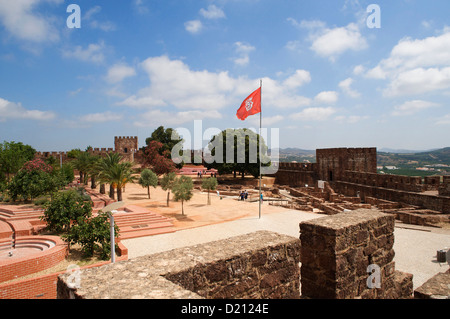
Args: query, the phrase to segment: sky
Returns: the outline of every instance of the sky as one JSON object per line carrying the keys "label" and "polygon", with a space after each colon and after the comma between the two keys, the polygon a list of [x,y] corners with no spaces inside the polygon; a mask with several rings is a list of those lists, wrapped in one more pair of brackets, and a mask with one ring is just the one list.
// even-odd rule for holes
{"label": "sky", "polygon": [[[145,146],[145,139],[160,125],[191,132],[191,140],[206,144],[214,131],[230,128],[259,128],[259,115],[254,115],[244,121],[238,120],[235,113],[245,98],[262,84],[262,127],[268,129],[267,143],[272,147],[311,149],[337,147],[368,147],[425,150],[450,146],[450,39],[449,0],[397,0],[393,1],[335,0],[76,0],[0,0],[0,141],[14,141],[29,144],[39,151],[67,151],[75,148],[114,147],[114,136],[138,136],[140,146]],[[81,12],[78,20],[71,6],[76,3]],[[72,26],[79,20],[79,29]]]}

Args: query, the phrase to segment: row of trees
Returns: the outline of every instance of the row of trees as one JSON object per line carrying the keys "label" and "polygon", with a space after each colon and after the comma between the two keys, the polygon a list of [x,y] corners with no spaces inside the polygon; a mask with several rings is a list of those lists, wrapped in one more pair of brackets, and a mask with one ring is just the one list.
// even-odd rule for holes
{"label": "row of trees", "polygon": [[[220,174],[226,174],[233,173],[235,178],[238,172],[243,179],[246,173],[255,177],[259,177],[260,162],[265,166],[270,166],[270,159],[267,155],[268,148],[264,140],[260,135],[249,129],[241,128],[243,129],[226,129],[211,138],[208,144],[212,160],[207,160],[205,164],[209,169],[213,168],[218,170]],[[154,172],[158,175],[166,174],[182,167],[188,158],[192,164],[194,153],[179,155],[180,164],[174,164],[172,157],[172,151],[176,145],[184,142],[177,132],[170,128],[165,129],[161,126],[152,133],[151,137],[146,139],[146,146],[141,149],[143,156],[144,165],[151,166]],[[233,155],[227,154],[233,151]]]}

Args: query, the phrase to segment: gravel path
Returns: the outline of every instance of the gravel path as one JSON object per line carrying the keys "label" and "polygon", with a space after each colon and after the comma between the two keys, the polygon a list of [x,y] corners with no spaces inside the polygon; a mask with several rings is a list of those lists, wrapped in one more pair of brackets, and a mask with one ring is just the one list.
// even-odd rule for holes
{"label": "gravel path", "polygon": [[[258,216],[244,218],[228,222],[178,231],[174,233],[126,240],[122,241],[129,251],[129,258],[161,252],[227,238],[260,230],[267,230],[299,238],[299,226],[300,222],[324,216],[295,210],[283,210],[282,212],[263,215],[260,220]],[[450,246],[450,230],[428,231],[430,229],[415,227],[421,230],[396,227],[394,234],[395,238],[394,249],[396,254],[394,260],[396,264],[396,269],[413,274],[414,289],[418,288],[427,280],[437,273],[446,271],[449,267],[448,263],[442,264],[436,263],[436,251]]]}

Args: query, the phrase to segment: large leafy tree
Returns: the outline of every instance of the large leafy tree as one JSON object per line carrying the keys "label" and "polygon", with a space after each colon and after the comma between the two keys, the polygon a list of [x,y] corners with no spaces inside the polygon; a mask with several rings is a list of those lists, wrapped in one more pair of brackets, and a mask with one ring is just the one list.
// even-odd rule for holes
{"label": "large leafy tree", "polygon": [[258,134],[249,129],[226,129],[212,138],[208,145],[211,152],[212,162],[207,164],[208,168],[216,168],[220,174],[234,173],[236,178],[236,172],[240,172],[243,179],[245,177],[245,173],[249,173],[255,177],[259,177],[260,161],[262,166],[270,166],[270,161],[267,155],[267,147],[262,137]]}
{"label": "large leafy tree", "polygon": [[148,196],[149,200],[151,198],[150,191],[150,187],[156,188],[158,184],[158,177],[155,173],[148,169],[145,169],[141,172],[140,177],[138,183],[143,187],[147,187]]}
{"label": "large leafy tree", "polygon": [[45,205],[44,215],[41,217],[46,223],[49,230],[64,234],[66,236],[69,234],[73,225],[80,223],[84,220],[90,218],[92,214],[92,205],[91,201],[87,201],[75,190],[70,190],[58,193],[57,193],[50,202]]}
{"label": "large leafy tree", "polygon": [[30,161],[34,158],[36,151],[35,149],[28,145],[24,145],[23,143],[19,142],[9,142],[5,141],[4,143],[0,143],[0,181],[4,177],[8,183],[12,175],[16,174],[22,167],[26,162]]}
{"label": "large leafy tree", "polygon": [[175,163],[171,160],[169,151],[164,151],[164,144],[160,142],[156,141],[151,141],[144,149],[143,156],[144,166],[151,167],[153,172],[154,172],[158,175],[161,175],[175,171],[177,169]]}
{"label": "large leafy tree", "polygon": [[[174,164],[172,160],[172,151],[176,145],[183,142],[183,140],[175,129],[169,128],[165,129],[163,126],[159,126],[146,140],[146,146],[142,150],[147,160],[147,163],[153,167],[153,171],[159,175],[182,168],[183,164],[184,163]],[[148,159],[150,159],[151,163],[149,163]]]}
{"label": "large leafy tree", "polygon": [[63,184],[62,175],[55,173],[53,167],[47,164],[42,159],[36,159],[31,161],[26,162],[18,173],[13,178],[7,186],[9,194],[14,201],[21,197],[25,200],[31,199],[32,200],[37,197],[57,190]]}
{"label": "large leafy tree", "polygon": [[[105,260],[109,258],[111,253],[110,240],[110,227],[109,216],[105,213],[101,212],[96,216],[91,218],[79,220],[75,226],[71,228],[70,232],[64,238],[70,243],[76,243],[81,244],[84,255],[88,257],[93,256],[95,251],[99,251],[101,255],[101,259]],[[119,233],[119,228],[115,223],[114,228],[114,234],[116,238]]]}
{"label": "large leafy tree", "polygon": [[151,136],[146,139],[146,146],[150,145],[150,143],[155,141],[161,143],[163,147],[159,151],[161,155],[170,154],[174,146],[179,143],[183,141],[183,140],[179,135],[175,129],[169,128],[165,129],[163,126],[159,126],[151,135]]}
{"label": "large leafy tree", "polygon": [[189,201],[192,198],[193,194],[193,181],[190,177],[182,175],[177,179],[176,180],[172,188],[172,191],[174,195],[174,200],[177,201],[181,201],[182,205],[182,215],[184,215],[184,205],[183,205],[185,201]]}

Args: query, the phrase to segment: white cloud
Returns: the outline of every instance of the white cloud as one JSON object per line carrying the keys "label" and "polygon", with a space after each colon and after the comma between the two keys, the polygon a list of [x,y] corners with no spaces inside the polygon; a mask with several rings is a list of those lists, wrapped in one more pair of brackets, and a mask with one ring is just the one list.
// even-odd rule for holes
{"label": "white cloud", "polygon": [[369,119],[369,116],[362,116],[356,115],[353,115],[349,116],[338,116],[334,119],[337,121],[343,123],[353,124],[358,123],[365,120]]}
{"label": "white cloud", "polygon": [[135,9],[136,9],[139,14],[145,14],[149,12],[149,8],[144,5],[144,1],[142,0],[134,0],[133,4]]}
{"label": "white cloud", "polygon": [[50,16],[46,16],[41,13],[36,13],[36,7],[43,3],[60,4],[64,0],[0,0],[0,21],[8,31],[11,34],[18,39],[28,41],[35,43],[54,42],[59,40],[59,32],[51,22],[55,19]]}
{"label": "white cloud", "polygon": [[438,91],[450,88],[450,29],[445,28],[439,36],[433,36],[422,39],[418,39],[404,38],[393,48],[388,58],[383,60],[377,65],[366,73],[366,77],[371,78],[389,81],[387,86],[383,92],[384,95],[388,97],[419,94]]}
{"label": "white cloud", "polygon": [[218,111],[214,110],[209,112],[197,111],[198,110],[176,112],[162,111],[157,109],[155,110],[151,110],[141,115],[140,116],[139,120],[134,122],[134,125],[141,127],[153,127],[157,125],[163,125],[168,126],[179,125],[197,120],[202,120],[208,118],[219,119],[223,117]]}
{"label": "white cloud", "polygon": [[354,67],[353,72],[354,75],[361,75],[365,73],[366,69],[363,65],[358,65]]}
{"label": "white cloud", "polygon": [[[263,115],[262,120],[262,127],[272,127],[273,125],[282,121],[285,119],[282,115],[268,116]],[[254,117],[249,117],[246,121],[252,126],[256,128],[259,128],[260,122],[259,116],[252,116]]]}
{"label": "white cloud", "polygon": [[0,121],[3,121],[12,119],[33,120],[42,121],[51,120],[55,118],[56,116],[53,112],[49,112],[37,110],[29,110],[25,108],[19,103],[14,103],[1,98],[0,99]]}
{"label": "white cloud", "polygon": [[309,39],[312,43],[310,49],[320,56],[328,58],[334,62],[338,56],[347,51],[358,51],[366,49],[368,46],[366,39],[362,35],[357,24],[355,23],[351,23],[344,27],[329,28],[321,21],[313,20],[315,21],[303,21],[299,23],[292,19],[290,21],[300,28],[305,28],[309,30]]}
{"label": "white cloud", "polygon": [[[148,58],[139,65],[148,75],[150,84],[117,104],[121,105],[140,108],[174,107],[181,110],[201,110],[206,111],[217,110],[227,107],[238,107],[247,96],[259,86],[259,79],[249,79],[245,77],[231,77],[226,71],[218,72],[212,72],[205,70],[200,71],[192,70],[182,60],[172,60],[165,56]],[[293,108],[311,105],[311,100],[298,94],[297,91],[300,85],[306,82],[307,71],[299,70],[286,80],[291,85],[285,85],[283,81],[277,81],[270,78],[263,78],[263,107]]]}
{"label": "white cloud", "polygon": [[400,105],[394,107],[394,111],[391,114],[394,116],[403,116],[415,114],[423,110],[433,107],[439,106],[440,105],[432,102],[420,100],[414,100],[412,101],[408,101]]}
{"label": "white cloud", "polygon": [[339,94],[337,92],[333,91],[322,91],[324,92],[320,92],[314,99],[315,103],[320,104],[333,104],[337,102]]}
{"label": "white cloud", "polygon": [[125,78],[134,76],[137,74],[136,73],[135,69],[131,67],[121,63],[117,64],[116,64],[109,68],[108,72],[105,78],[107,82],[112,83],[117,83],[122,82]]}
{"label": "white cloud", "polygon": [[222,9],[221,9],[214,5],[209,5],[207,10],[203,9],[203,7],[200,11],[200,14],[204,17],[208,19],[216,19],[225,18],[225,14]]}
{"label": "white cloud", "polygon": [[283,85],[290,89],[295,89],[300,87],[307,83],[311,83],[311,77],[310,72],[303,70],[297,70],[295,73],[284,81],[283,80]]}
{"label": "white cloud", "polygon": [[81,117],[80,119],[82,122],[95,123],[101,123],[108,122],[119,121],[123,119],[123,116],[119,114],[113,113],[109,111],[106,112],[100,113],[98,113],[88,114]]}
{"label": "white cloud", "polygon": [[187,21],[185,24],[185,29],[190,33],[195,34],[200,32],[203,26],[201,21],[199,20],[190,20],[192,21]]}
{"label": "white cloud", "polygon": [[356,98],[360,96],[360,93],[355,90],[352,89],[351,86],[353,83],[353,79],[351,78],[347,78],[339,83],[339,87],[344,93],[353,98]]}
{"label": "white cloud", "polygon": [[436,123],[438,125],[450,125],[450,114],[447,114],[437,120]]}
{"label": "white cloud", "polygon": [[98,63],[102,63],[105,58],[104,54],[105,46],[104,42],[101,42],[97,44],[89,44],[87,48],[83,48],[82,46],[77,46],[73,49],[64,49],[62,52],[63,57],[68,58],[72,58],[86,62]]}
{"label": "white cloud", "polygon": [[332,115],[336,113],[336,109],[332,107],[321,108],[321,107],[315,107],[311,108],[307,108],[298,113],[293,114],[289,117],[295,120],[308,121],[322,121],[327,119]]}
{"label": "white cloud", "polygon": [[234,44],[236,53],[239,54],[239,57],[234,59],[234,63],[241,66],[244,66],[248,64],[250,60],[249,56],[250,52],[254,51],[256,47],[251,46],[251,45],[240,42],[235,42]]}
{"label": "white cloud", "polygon": [[95,15],[101,11],[101,6],[97,5],[90,9],[84,14],[83,21],[87,23],[90,27],[95,29],[99,29],[106,32],[110,31],[114,31],[116,28],[115,24],[110,21],[105,21],[99,22],[98,20],[94,19],[94,15]]}

